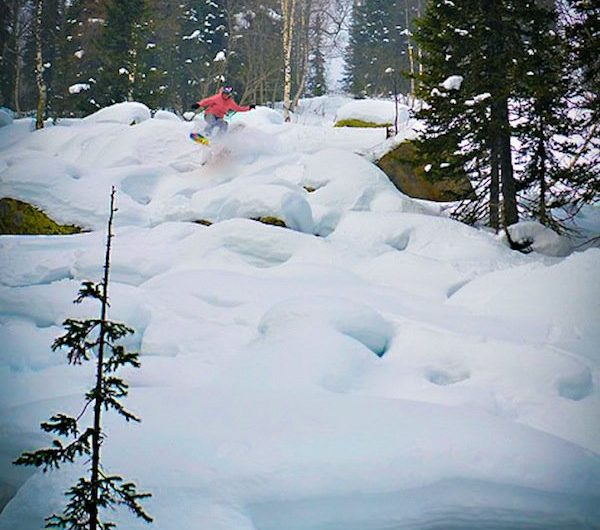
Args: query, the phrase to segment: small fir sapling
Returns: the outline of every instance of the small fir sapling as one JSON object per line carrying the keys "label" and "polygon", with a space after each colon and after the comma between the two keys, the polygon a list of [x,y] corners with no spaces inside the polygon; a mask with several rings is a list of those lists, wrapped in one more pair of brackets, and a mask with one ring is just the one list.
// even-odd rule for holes
{"label": "small fir sapling", "polygon": [[[65,494],[69,501],[61,515],[53,514],[46,518],[46,527],[73,530],[102,530],[114,528],[114,523],[101,520],[101,510],[124,506],[149,524],[152,520],[140,503],[143,498],[151,497],[151,493],[140,493],[132,482],[128,482],[118,475],[109,474],[103,467],[101,459],[101,448],[107,437],[102,427],[102,412],[113,410],[127,421],[141,421],[135,415],[126,409],[120,401],[128,395],[128,384],[117,375],[118,369],[128,366],[140,368],[139,353],[128,352],[118,341],[133,332],[127,325],[109,320],[107,315],[109,304],[108,292],[113,219],[116,211],[115,202],[116,191],[113,186],[111,194],[103,278],[101,283],[83,282],[75,303],[90,299],[97,300],[101,309],[99,319],[68,319],[63,323],[66,333],[55,340],[51,350],[66,349],[69,364],[77,365],[94,360],[96,376],[94,387],[85,394],[85,402],[79,415],[75,418],[62,413],[57,413],[41,425],[41,429],[56,436],[50,447],[23,453],[13,464],[39,467],[45,472],[52,469],[57,469],[67,462],[73,463],[78,457],[89,457],[88,475],[80,478]],[[82,425],[87,418],[89,424]]]}

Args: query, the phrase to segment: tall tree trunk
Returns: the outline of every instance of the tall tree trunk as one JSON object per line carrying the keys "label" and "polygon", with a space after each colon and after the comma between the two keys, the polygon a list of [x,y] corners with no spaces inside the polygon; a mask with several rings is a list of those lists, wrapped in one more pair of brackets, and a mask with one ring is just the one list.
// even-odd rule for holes
{"label": "tall tree trunk", "polygon": [[[538,135],[537,142],[537,176],[539,184],[539,193],[540,193],[538,209],[538,217],[541,223],[545,223],[547,220],[546,195],[547,191],[546,172],[546,162],[548,157],[546,149],[545,126],[543,118],[540,118],[540,122],[537,131]],[[541,116],[541,110],[536,108],[536,112]]]}
{"label": "tall tree trunk", "polygon": [[35,36],[36,49],[35,68],[37,91],[37,102],[36,125],[36,129],[40,129],[44,127],[44,115],[46,107],[47,97],[47,88],[43,77],[44,65],[42,51],[42,32],[43,12],[44,0],[36,0]]}
{"label": "tall tree trunk", "polygon": [[500,187],[499,157],[498,154],[498,142],[494,141],[491,146],[490,153],[490,164],[491,168],[490,175],[490,192],[489,215],[489,221],[490,227],[494,229],[497,233],[500,226],[499,219]]}
{"label": "tall tree trunk", "polygon": [[501,9],[502,3],[497,0],[481,0],[480,6],[487,19],[489,30],[489,49],[487,58],[490,82],[490,89],[493,99],[491,107],[490,144],[498,147],[499,164],[501,176],[501,190],[503,201],[503,225],[506,227],[518,222],[518,216],[516,194],[516,186],[513,171],[511,147],[511,132],[508,108],[508,92],[506,73],[506,56],[504,30]]}
{"label": "tall tree trunk", "polygon": [[20,100],[21,84],[21,76],[23,60],[21,54],[22,50],[19,41],[19,36],[21,31],[19,15],[19,2],[14,0],[12,6],[12,23],[13,33],[11,37],[12,46],[13,47],[15,76],[13,88],[13,100],[14,108],[17,113],[21,112]]}
{"label": "tall tree trunk", "polygon": [[292,72],[292,63],[291,65],[294,21],[294,16],[296,0],[281,0],[281,5],[283,21],[283,46],[284,68],[284,99],[283,103],[284,119],[286,122],[290,122],[291,98]]}
{"label": "tall tree trunk", "polygon": [[16,55],[15,60],[15,70],[14,93],[14,107],[16,112],[19,113],[21,112],[20,100],[21,82],[22,58],[18,55]]}
{"label": "tall tree trunk", "polygon": [[500,130],[500,163],[502,183],[503,211],[503,220],[505,226],[509,226],[518,222],[518,214],[516,192],[516,183],[514,177],[512,159],[510,125],[508,111],[508,98],[504,97],[499,103],[501,129]]}
{"label": "tall tree trunk", "polygon": [[[423,76],[423,53],[422,49],[419,45],[417,48],[418,66],[419,77]],[[423,14],[423,2],[422,0],[418,0],[418,6],[417,17],[420,18]]]}
{"label": "tall tree trunk", "polygon": [[409,63],[410,81],[410,86],[411,108],[414,104],[415,100],[415,66],[413,46],[412,41],[412,34],[409,27],[409,9],[408,2],[405,6],[405,27],[407,34],[406,36],[407,40],[407,51]]}

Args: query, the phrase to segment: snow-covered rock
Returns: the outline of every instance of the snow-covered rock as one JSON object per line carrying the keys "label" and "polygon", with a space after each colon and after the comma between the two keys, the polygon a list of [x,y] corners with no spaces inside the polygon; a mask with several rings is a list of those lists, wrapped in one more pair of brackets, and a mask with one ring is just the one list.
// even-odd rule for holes
{"label": "snow-covered rock", "polygon": [[[568,255],[572,250],[572,243],[567,237],[559,235],[556,232],[536,221],[522,221],[509,227],[509,232],[512,240],[518,243],[523,244],[529,242],[530,249],[534,251],[548,256],[563,257]],[[499,237],[506,242],[506,236],[503,232]]]}
{"label": "snow-covered rock", "polygon": [[279,125],[283,123],[283,116],[278,112],[267,107],[260,106],[250,111],[236,114],[232,119],[232,121],[242,123],[249,126],[258,127],[266,125]]}
{"label": "snow-covered rock", "polygon": [[150,110],[144,104],[136,102],[125,102],[118,103],[100,110],[91,115],[87,116],[84,120],[89,123],[118,123],[128,125],[141,123],[151,117]]}
{"label": "snow-covered rock", "polygon": [[[396,105],[395,101],[385,100],[363,99],[365,100],[354,100],[344,105],[337,110],[336,117],[336,123],[345,120],[359,120],[365,122],[380,124],[394,124],[396,117]],[[398,104],[398,123],[402,124],[409,119],[409,109],[406,105]]]}
{"label": "snow-covered rock", "polygon": [[164,120],[177,121],[181,121],[181,120],[175,113],[168,111],[163,110],[159,110],[154,114],[153,118],[155,119]]}

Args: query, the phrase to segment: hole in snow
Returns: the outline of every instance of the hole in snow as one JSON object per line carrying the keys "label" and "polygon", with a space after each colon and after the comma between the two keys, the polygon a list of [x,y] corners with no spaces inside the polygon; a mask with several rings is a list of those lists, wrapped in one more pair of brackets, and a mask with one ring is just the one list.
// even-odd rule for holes
{"label": "hole in snow", "polygon": [[410,239],[410,235],[407,231],[403,233],[398,235],[387,240],[386,239],[386,244],[396,250],[400,251],[404,251],[407,247],[409,243]]}
{"label": "hole in snow", "polygon": [[345,331],[343,334],[357,341],[363,345],[376,355],[379,357],[383,357],[389,348],[389,338],[387,334],[383,334],[373,330],[366,330]]}
{"label": "hole in snow", "polygon": [[151,202],[153,193],[159,180],[159,175],[147,175],[139,173],[126,177],[121,183],[121,190],[139,204],[146,205]]}
{"label": "hole in snow", "polygon": [[575,401],[579,401],[589,396],[593,391],[593,382],[591,372],[586,368],[580,372],[566,377],[560,378],[555,385],[559,394],[563,398]]}
{"label": "hole in snow", "polygon": [[302,187],[309,193],[313,193],[318,190],[325,186],[325,184],[304,184]]}
{"label": "hole in snow", "polygon": [[439,386],[446,386],[458,383],[470,378],[470,374],[468,370],[458,368],[454,369],[440,368],[428,368],[425,372],[425,378],[432,383]]}
{"label": "hole in snow", "polygon": [[453,296],[460,290],[465,286],[471,282],[471,281],[472,280],[468,279],[457,283],[449,287],[446,294],[447,298],[451,298]]}

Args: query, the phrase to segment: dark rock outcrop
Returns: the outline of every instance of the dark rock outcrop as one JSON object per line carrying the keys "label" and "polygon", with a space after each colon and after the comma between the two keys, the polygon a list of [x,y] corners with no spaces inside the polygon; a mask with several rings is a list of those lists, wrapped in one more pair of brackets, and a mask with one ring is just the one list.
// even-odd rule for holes
{"label": "dark rock outcrop", "polygon": [[434,181],[428,179],[424,167],[416,163],[416,147],[410,142],[404,142],[381,158],[377,163],[399,190],[410,197],[440,202],[449,202],[473,197],[474,191],[466,173],[458,178],[451,178]]}

